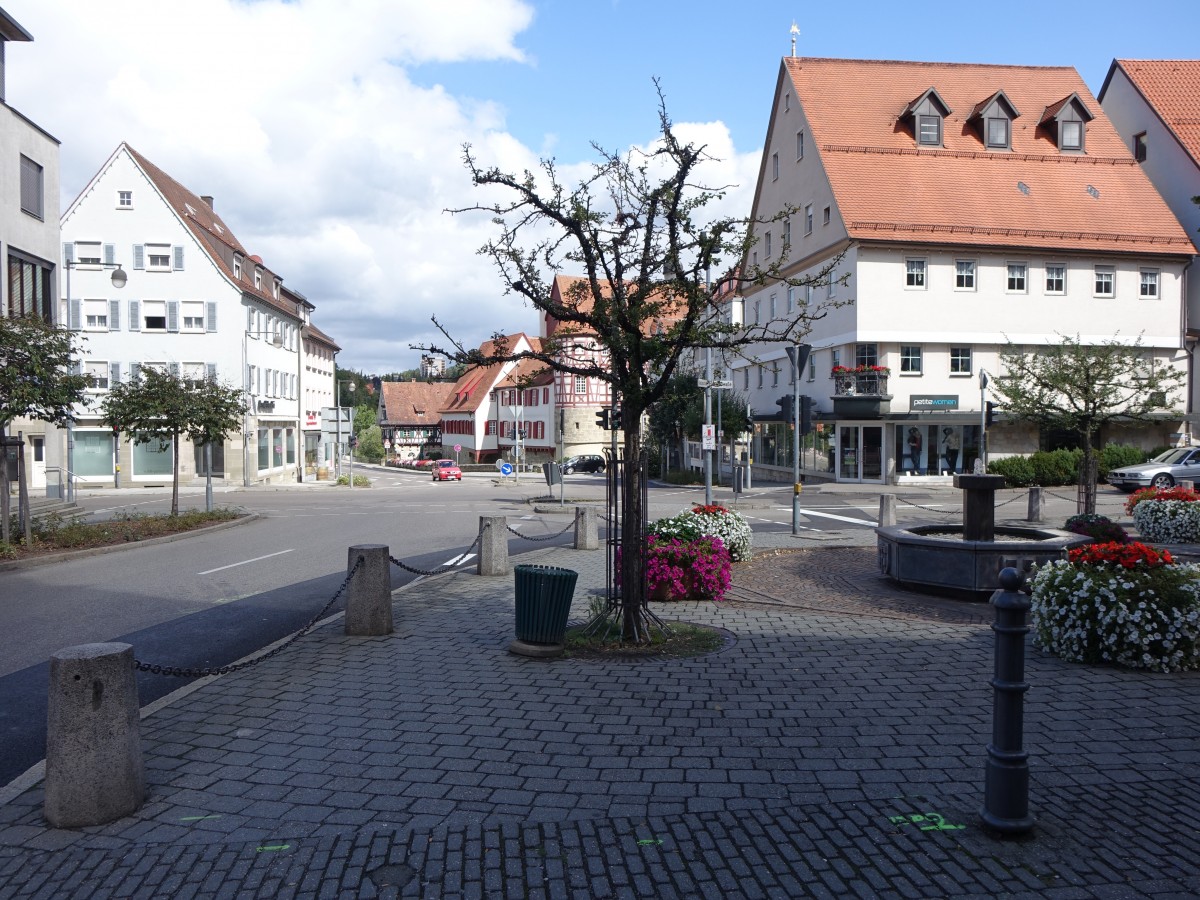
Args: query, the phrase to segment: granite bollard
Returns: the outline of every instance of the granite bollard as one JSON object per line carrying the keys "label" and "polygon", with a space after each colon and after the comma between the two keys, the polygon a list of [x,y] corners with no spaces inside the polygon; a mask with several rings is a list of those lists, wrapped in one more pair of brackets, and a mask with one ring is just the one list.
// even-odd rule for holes
{"label": "granite bollard", "polygon": [[348,549],[348,574],[361,559],[361,564],[349,582],[346,593],[345,634],[356,636],[375,636],[393,633],[389,546],[377,544],[353,545]]}

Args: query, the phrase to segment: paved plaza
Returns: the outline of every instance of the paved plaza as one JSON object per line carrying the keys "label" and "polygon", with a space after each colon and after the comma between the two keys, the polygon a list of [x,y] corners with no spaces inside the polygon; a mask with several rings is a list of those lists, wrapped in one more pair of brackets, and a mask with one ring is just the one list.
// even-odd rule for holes
{"label": "paved plaza", "polygon": [[[7,791],[0,813],[0,897],[579,897],[1196,897],[1200,891],[1200,674],[1155,675],[1070,664],[1029,651],[1025,730],[1036,829],[1023,839],[998,839],[979,828],[986,748],[991,736],[992,633],[990,607],[901,593],[878,576],[870,530],[836,542],[768,536],[758,543],[781,549],[739,569],[727,603],[662,605],[660,614],[724,629],[726,645],[706,657],[677,660],[532,660],[508,654],[514,616],[513,579],[458,572],[422,580],[395,593],[395,634],[348,638],[333,620],[261,664],[192,687],[158,705],[141,722],[150,797],[139,813],[100,827],[55,831],[42,821],[42,788],[35,776]],[[550,547],[518,558],[580,572],[572,618],[581,619],[604,581],[604,553]]]}

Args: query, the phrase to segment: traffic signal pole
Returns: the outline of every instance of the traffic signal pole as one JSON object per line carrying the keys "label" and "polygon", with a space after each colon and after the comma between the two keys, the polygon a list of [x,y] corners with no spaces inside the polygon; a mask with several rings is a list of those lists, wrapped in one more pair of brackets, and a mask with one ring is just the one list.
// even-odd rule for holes
{"label": "traffic signal pole", "polygon": [[793,422],[793,489],[792,512],[792,535],[798,535],[799,531],[801,483],[800,476],[800,447],[802,436],[800,385],[801,371],[806,367],[811,350],[811,344],[797,344],[786,348],[793,370],[792,418]]}

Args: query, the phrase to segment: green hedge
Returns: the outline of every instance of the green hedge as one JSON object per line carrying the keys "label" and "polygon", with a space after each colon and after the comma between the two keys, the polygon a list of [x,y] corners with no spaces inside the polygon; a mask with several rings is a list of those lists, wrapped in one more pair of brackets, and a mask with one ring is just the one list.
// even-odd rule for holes
{"label": "green hedge", "polygon": [[[990,461],[988,467],[989,473],[1003,475],[1010,487],[1073,485],[1077,483],[1083,454],[1081,448],[1050,451],[1039,451],[1027,457],[1010,457]],[[1148,456],[1138,448],[1110,443],[1100,450],[1097,455],[1098,475],[1103,479],[1111,469],[1144,462]]]}

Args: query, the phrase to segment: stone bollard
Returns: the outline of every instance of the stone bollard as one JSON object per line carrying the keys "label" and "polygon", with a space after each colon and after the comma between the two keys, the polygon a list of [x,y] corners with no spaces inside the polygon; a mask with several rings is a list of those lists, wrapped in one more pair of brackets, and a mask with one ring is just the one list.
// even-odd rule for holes
{"label": "stone bollard", "polygon": [[53,827],[68,828],[100,825],[137,811],[147,798],[139,725],[140,713],[132,646],[124,643],[95,643],[65,648],[53,654],[50,661],[44,811],[45,818]]}
{"label": "stone bollard", "polygon": [[1035,821],[1028,808],[1029,778],[1028,752],[1023,749],[1023,699],[1029,685],[1024,679],[1025,637],[1029,630],[1025,617],[1031,605],[1030,598],[1021,591],[1025,576],[1015,568],[1004,568],[1000,574],[1001,589],[994,592],[990,601],[996,611],[992,628],[994,632],[993,729],[992,742],[988,745],[985,775],[985,798],[980,817],[984,826],[1005,835],[1019,835],[1031,830]]}
{"label": "stone bollard", "polygon": [[1034,486],[1029,489],[1027,521],[1032,522],[1043,522],[1043,503],[1042,488],[1039,486]]}
{"label": "stone bollard", "polygon": [[598,527],[596,511],[593,507],[579,506],[576,510],[574,536],[574,550],[599,550]]}
{"label": "stone bollard", "polygon": [[509,575],[507,522],[506,517],[480,516],[480,524],[482,535],[480,541],[480,550],[477,566],[477,574],[485,576],[505,576]]}
{"label": "stone bollard", "polygon": [[393,633],[389,546],[376,544],[350,546],[348,553],[347,573],[351,571],[358,561],[363,561],[347,585],[344,630],[345,635],[362,636],[375,636]]}
{"label": "stone bollard", "polygon": [[891,494],[881,494],[880,498],[878,522],[878,526],[896,526],[896,496]]}

